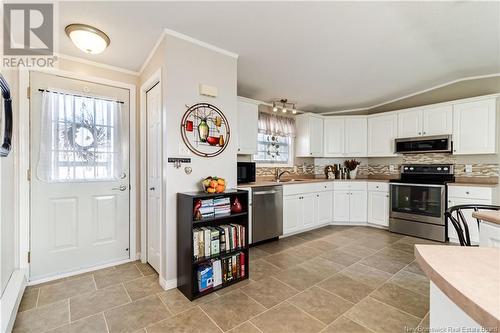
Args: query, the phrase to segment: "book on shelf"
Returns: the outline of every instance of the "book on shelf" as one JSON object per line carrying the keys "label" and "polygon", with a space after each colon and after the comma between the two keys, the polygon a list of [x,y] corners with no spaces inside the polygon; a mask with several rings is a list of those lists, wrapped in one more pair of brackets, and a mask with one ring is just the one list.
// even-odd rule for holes
{"label": "book on shelf", "polygon": [[198,290],[201,292],[209,289],[213,287],[213,269],[211,265],[200,265],[197,270],[198,284]]}
{"label": "book on shelf", "polygon": [[211,256],[218,255],[219,253],[220,244],[219,235],[219,230],[215,229],[217,228],[212,228],[211,231],[211,250],[210,254]]}
{"label": "book on shelf", "polygon": [[215,227],[205,227],[193,229],[193,252],[195,260],[218,255],[233,251],[246,246],[245,231],[245,227],[237,224],[231,224],[229,225],[222,225]]}
{"label": "book on shelf", "polygon": [[215,287],[222,284],[222,273],[221,260],[214,260],[213,262],[212,260],[213,279],[213,286]]}

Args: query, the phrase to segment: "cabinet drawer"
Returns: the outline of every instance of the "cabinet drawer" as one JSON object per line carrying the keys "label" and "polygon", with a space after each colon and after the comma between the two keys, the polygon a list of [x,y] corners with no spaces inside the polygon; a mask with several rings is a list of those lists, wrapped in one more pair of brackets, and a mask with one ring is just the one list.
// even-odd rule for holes
{"label": "cabinet drawer", "polygon": [[289,184],[283,185],[283,195],[293,195],[303,193],[309,193],[327,191],[331,191],[333,188],[333,182],[320,182],[319,183],[297,184]]}
{"label": "cabinet drawer", "polygon": [[363,181],[337,181],[333,183],[333,188],[335,191],[356,190],[366,190],[367,188],[367,182]]}
{"label": "cabinet drawer", "polygon": [[368,191],[387,192],[389,191],[389,183],[383,182],[368,182],[367,185]]}
{"label": "cabinet drawer", "polygon": [[493,188],[485,187],[480,187],[458,186],[448,186],[448,197],[465,198],[477,199],[492,200],[493,192]]}

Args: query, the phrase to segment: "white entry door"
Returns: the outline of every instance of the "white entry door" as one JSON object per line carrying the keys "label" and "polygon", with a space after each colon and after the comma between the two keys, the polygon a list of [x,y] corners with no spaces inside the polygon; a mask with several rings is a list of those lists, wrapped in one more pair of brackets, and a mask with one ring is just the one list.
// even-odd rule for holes
{"label": "white entry door", "polygon": [[161,87],[159,82],[146,93],[147,125],[147,187],[148,191],[147,204],[147,262],[160,274],[160,231],[161,211],[162,163],[161,102]]}
{"label": "white entry door", "polygon": [[30,269],[31,281],[123,260],[130,258],[129,249],[129,199],[129,90],[41,73],[30,73],[31,99],[31,262]]}

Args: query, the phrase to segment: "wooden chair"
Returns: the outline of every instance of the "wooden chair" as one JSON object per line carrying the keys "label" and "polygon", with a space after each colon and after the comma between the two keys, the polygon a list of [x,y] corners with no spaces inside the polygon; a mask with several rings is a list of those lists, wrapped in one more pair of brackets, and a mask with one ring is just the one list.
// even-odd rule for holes
{"label": "wooden chair", "polygon": [[[482,210],[500,210],[500,206],[478,204],[472,205],[457,205],[449,208],[445,213],[446,219],[451,221],[457,233],[461,246],[472,246],[470,239],[470,235],[468,226],[467,221],[462,211],[471,210],[475,211]],[[479,228],[480,219],[476,219]]]}

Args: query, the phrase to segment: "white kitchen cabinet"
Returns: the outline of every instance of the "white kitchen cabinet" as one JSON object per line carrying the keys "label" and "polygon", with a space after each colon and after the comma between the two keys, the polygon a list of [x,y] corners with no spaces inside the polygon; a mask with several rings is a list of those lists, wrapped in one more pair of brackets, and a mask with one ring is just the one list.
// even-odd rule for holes
{"label": "white kitchen cabinet", "polygon": [[422,110],[408,110],[406,111],[402,111],[398,112],[398,137],[401,138],[414,137],[422,135]]}
{"label": "white kitchen cabinet", "polygon": [[453,107],[453,154],[492,154],[496,153],[496,98],[471,102],[455,104]]}
{"label": "white kitchen cabinet", "polygon": [[343,156],[344,150],[344,129],[345,131],[344,123],[344,119],[341,117],[328,117],[324,119],[324,155],[332,157],[337,156]]}
{"label": "white kitchen cabinet", "polygon": [[333,192],[331,191],[322,192],[316,193],[315,207],[317,223],[319,225],[327,224],[332,222],[333,216]]}
{"label": "white kitchen cabinet", "polygon": [[345,148],[344,155],[351,157],[367,157],[367,117],[356,117],[350,118],[345,118]]}
{"label": "white kitchen cabinet", "polygon": [[296,116],[296,129],[297,133],[295,142],[296,150],[296,156],[301,157],[323,157],[323,117],[307,113]]}
{"label": "white kitchen cabinet", "polygon": [[[496,197],[496,189],[488,187],[460,186],[454,186],[452,185],[448,187],[448,208],[458,205],[470,205],[477,204],[492,205]],[[473,244],[479,244],[479,230],[477,220],[472,217],[472,210],[463,210],[464,216],[467,221],[471,242]],[[450,242],[459,243],[458,237],[452,223],[448,221],[448,235]]]}
{"label": "white kitchen cabinet", "polygon": [[368,191],[368,222],[372,224],[378,225],[384,227],[389,227],[389,193],[382,191]]}
{"label": "white kitchen cabinet", "polygon": [[349,222],[360,223],[367,223],[367,194],[366,190],[361,190],[359,191],[351,191],[349,195]]}
{"label": "white kitchen cabinet", "polygon": [[341,190],[343,191],[334,191],[333,194],[333,218],[334,222],[349,222],[349,215],[350,211],[349,206],[349,191]]}
{"label": "white kitchen cabinet", "polygon": [[367,157],[367,118],[363,116],[351,116],[349,117],[326,117],[324,123],[324,157]]}
{"label": "white kitchen cabinet", "polygon": [[452,134],[453,122],[452,124],[453,112],[453,107],[450,105],[446,105],[444,106],[427,108],[422,111],[422,135],[433,135]]}
{"label": "white kitchen cabinet", "polygon": [[374,157],[395,156],[394,141],[397,136],[398,122],[397,114],[392,113],[390,114],[383,114],[369,117],[367,121],[367,129],[368,133],[367,146],[368,144],[367,151],[369,157]]}
{"label": "white kitchen cabinet", "polygon": [[302,222],[302,214],[301,195],[292,195],[290,196],[285,196],[283,199],[283,234],[285,235],[294,233],[298,231],[301,226]]}
{"label": "white kitchen cabinet", "polygon": [[479,243],[480,247],[493,247],[500,248],[500,225],[484,221],[481,221],[480,224]]}
{"label": "white kitchen cabinet", "polygon": [[316,217],[318,212],[314,207],[317,207],[316,202],[316,197],[315,193],[309,193],[304,195],[303,193],[301,202],[302,208],[302,229],[311,229],[316,225],[317,219]]}
{"label": "white kitchen cabinet", "polygon": [[258,105],[254,103],[241,100],[238,100],[238,110],[237,114],[238,124],[238,154],[244,154],[253,155],[257,153],[257,144],[258,122]]}

